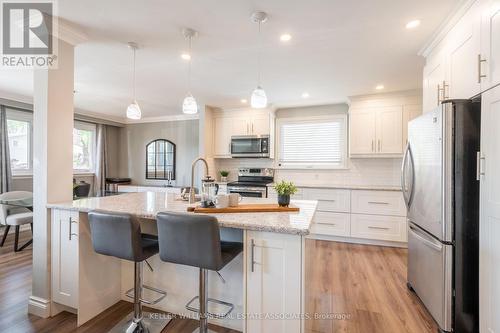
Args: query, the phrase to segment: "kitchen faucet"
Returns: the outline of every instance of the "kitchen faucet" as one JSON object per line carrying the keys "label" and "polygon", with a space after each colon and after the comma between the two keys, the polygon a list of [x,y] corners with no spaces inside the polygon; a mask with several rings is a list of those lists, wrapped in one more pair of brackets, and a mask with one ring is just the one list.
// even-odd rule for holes
{"label": "kitchen faucet", "polygon": [[189,203],[191,204],[195,203],[195,198],[194,179],[194,170],[196,165],[198,161],[202,161],[205,165],[206,175],[207,178],[209,174],[209,169],[207,161],[204,158],[200,157],[193,161],[192,165],[191,180],[191,184],[189,196]]}

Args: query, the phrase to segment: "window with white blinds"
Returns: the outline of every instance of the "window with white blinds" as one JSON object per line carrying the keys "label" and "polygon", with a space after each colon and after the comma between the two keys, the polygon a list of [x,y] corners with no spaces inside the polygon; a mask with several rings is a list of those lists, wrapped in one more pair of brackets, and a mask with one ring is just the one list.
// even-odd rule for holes
{"label": "window with white blinds", "polygon": [[279,136],[279,166],[283,167],[310,168],[344,168],[346,160],[347,141],[346,120],[345,114],[332,117],[310,120],[287,120],[281,119],[278,126]]}

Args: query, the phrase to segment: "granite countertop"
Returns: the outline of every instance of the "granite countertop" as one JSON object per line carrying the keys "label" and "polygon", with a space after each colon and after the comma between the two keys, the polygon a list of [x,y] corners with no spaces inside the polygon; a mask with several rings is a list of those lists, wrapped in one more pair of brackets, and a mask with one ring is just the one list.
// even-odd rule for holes
{"label": "granite countertop", "polygon": [[[389,191],[401,191],[401,186],[390,186],[368,185],[341,185],[319,184],[306,184],[294,183],[297,187],[302,188],[318,188],[341,189],[362,190],[366,190]],[[274,183],[266,185],[269,187],[273,187]]]}
{"label": "granite countertop", "polygon": [[[83,212],[88,212],[97,209],[113,212],[129,213],[140,218],[151,219],[155,219],[158,212],[166,211],[187,213],[188,202],[178,200],[167,202],[165,193],[147,192],[129,193],[114,196],[97,198],[84,198],[70,202],[48,204],[46,208],[69,210]],[[256,213],[239,213],[209,214],[217,217],[221,227],[274,232],[290,234],[305,235],[309,234],[310,227],[317,205],[317,201],[307,200],[292,200],[292,204],[300,208],[300,212]],[[242,203],[275,203],[275,200],[270,199],[252,198],[244,198]]]}

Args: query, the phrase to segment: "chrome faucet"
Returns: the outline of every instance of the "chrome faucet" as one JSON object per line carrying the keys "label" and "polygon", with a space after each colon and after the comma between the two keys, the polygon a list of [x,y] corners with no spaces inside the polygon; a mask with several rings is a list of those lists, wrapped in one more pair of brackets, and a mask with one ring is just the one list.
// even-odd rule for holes
{"label": "chrome faucet", "polygon": [[207,161],[204,158],[200,157],[193,161],[192,165],[191,180],[191,184],[189,196],[189,202],[190,204],[195,203],[195,198],[194,179],[194,170],[196,165],[198,161],[202,161],[205,165],[206,172],[206,176],[210,175],[209,174],[209,169]]}

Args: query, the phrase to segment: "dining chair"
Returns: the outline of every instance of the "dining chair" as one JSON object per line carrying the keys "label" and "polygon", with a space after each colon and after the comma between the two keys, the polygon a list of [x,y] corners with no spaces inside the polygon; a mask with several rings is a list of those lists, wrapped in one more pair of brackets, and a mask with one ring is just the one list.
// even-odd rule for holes
{"label": "dining chair", "polygon": [[[19,234],[21,225],[30,224],[32,234],[33,232],[33,214],[31,210],[25,207],[16,206],[14,205],[0,204],[0,224],[5,226],[4,234],[0,242],[0,247],[3,247],[5,241],[11,226],[15,226],[14,252],[17,252],[22,250],[32,243],[33,239],[31,239],[19,248]],[[32,196],[32,192],[22,191],[13,191],[0,194],[0,201],[21,199]]]}

